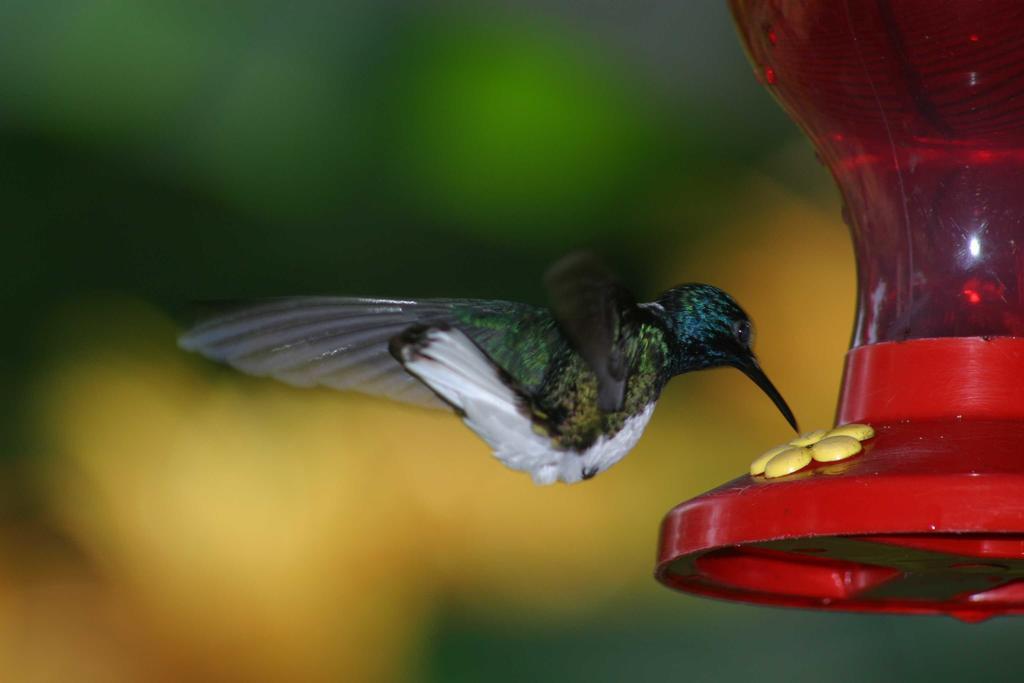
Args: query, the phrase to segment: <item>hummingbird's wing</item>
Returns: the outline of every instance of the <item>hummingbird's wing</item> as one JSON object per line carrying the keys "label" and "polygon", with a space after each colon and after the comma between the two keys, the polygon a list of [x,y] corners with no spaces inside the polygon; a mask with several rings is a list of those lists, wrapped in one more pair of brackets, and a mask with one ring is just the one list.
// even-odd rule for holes
{"label": "hummingbird's wing", "polygon": [[352,390],[424,406],[441,408],[445,406],[428,388],[408,373],[393,359],[388,350],[389,340],[411,325],[434,319],[448,319],[452,302],[325,297],[296,297],[271,300],[246,306],[209,318],[179,337],[179,346],[253,375],[273,377],[292,385],[303,387],[322,386],[339,390]]}
{"label": "hummingbird's wing", "polygon": [[611,412],[621,410],[624,402],[627,373],[623,320],[627,311],[637,306],[633,296],[603,264],[588,252],[575,252],[556,262],[547,272],[545,278],[553,313],[566,337],[596,375],[598,380],[598,405],[602,411]]}
{"label": "hummingbird's wing", "polygon": [[581,450],[569,448],[555,440],[557,428],[537,406],[530,391],[496,363],[482,347],[461,329],[444,324],[414,326],[392,340],[390,348],[395,358],[457,411],[464,423],[491,446],[494,456],[511,469],[529,472],[536,484],[550,484],[560,480],[570,484],[588,479],[614,465],[635,446],[654,410],[653,402],[639,413],[628,418],[619,430]]}
{"label": "hummingbird's wing", "polygon": [[460,329],[446,325],[424,325],[412,327],[391,342],[391,352],[402,365],[456,410],[466,425],[490,445],[496,458],[512,469],[529,472],[537,484],[550,484],[560,479],[570,483],[582,480],[590,465],[581,454],[557,447],[537,420],[528,393],[474,341]]}
{"label": "hummingbird's wing", "polygon": [[377,395],[412,404],[437,408],[447,407],[429,388],[408,372],[392,357],[388,347],[390,340],[415,324],[444,323],[457,326],[483,345],[513,361],[516,343],[505,343],[523,327],[515,322],[538,315],[536,307],[511,302],[455,299],[405,300],[332,297],[293,297],[243,305],[205,320],[179,337],[179,346],[253,375],[272,377],[298,387],[320,386]]}

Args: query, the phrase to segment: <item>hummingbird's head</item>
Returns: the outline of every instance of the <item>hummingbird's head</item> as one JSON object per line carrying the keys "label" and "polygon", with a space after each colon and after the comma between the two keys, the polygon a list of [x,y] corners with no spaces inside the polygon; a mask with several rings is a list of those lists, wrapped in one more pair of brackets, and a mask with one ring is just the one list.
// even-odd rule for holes
{"label": "hummingbird's head", "polygon": [[675,356],[671,370],[675,374],[716,367],[731,366],[741,370],[769,396],[792,427],[798,431],[796,420],[788,406],[762,369],[753,351],[754,329],[749,317],[728,293],[711,285],[690,282],[665,291],[655,302],[661,308]]}

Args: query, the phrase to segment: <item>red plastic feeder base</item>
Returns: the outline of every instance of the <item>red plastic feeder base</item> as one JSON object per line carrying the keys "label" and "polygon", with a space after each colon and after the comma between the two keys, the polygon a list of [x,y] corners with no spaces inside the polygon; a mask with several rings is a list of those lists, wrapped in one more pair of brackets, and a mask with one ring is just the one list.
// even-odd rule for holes
{"label": "red plastic feeder base", "polygon": [[778,479],[744,476],[674,508],[662,526],[657,578],[671,588],[711,597],[782,606],[889,613],[947,614],[966,621],[979,621],[996,615],[1024,614],[1024,339],[953,338],[879,344],[855,349],[849,354],[838,423],[867,422],[877,430],[860,455],[839,463],[814,463],[804,470]]}

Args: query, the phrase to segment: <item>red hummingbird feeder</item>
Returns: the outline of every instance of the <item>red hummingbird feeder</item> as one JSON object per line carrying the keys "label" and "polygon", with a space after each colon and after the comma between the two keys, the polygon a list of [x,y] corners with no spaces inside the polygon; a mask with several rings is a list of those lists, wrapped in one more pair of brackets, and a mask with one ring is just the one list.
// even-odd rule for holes
{"label": "red hummingbird feeder", "polygon": [[866,2],[730,0],[741,38],[760,79],[810,138],[840,187],[857,257],[858,309],[837,412],[837,423],[869,423],[877,432],[857,457],[838,463],[814,463],[805,470],[776,479],[745,475],[672,509],[663,522],[656,577],[668,586],[688,593],[760,604],[883,613],[947,614],[969,622],[1024,611],[1024,4],[1018,1],[912,0]]}

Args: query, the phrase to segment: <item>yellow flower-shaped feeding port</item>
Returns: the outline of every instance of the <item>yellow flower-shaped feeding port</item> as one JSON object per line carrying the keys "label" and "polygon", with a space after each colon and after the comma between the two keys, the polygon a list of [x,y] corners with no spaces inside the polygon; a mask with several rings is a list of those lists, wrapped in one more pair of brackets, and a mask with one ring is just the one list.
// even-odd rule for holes
{"label": "yellow flower-shaped feeding port", "polygon": [[762,475],[768,479],[778,478],[799,471],[814,461],[826,463],[841,461],[859,453],[862,449],[861,442],[873,438],[876,431],[868,424],[847,424],[828,430],[817,430],[803,434],[785,444],[774,447],[765,452],[751,463],[750,472],[752,476]]}

